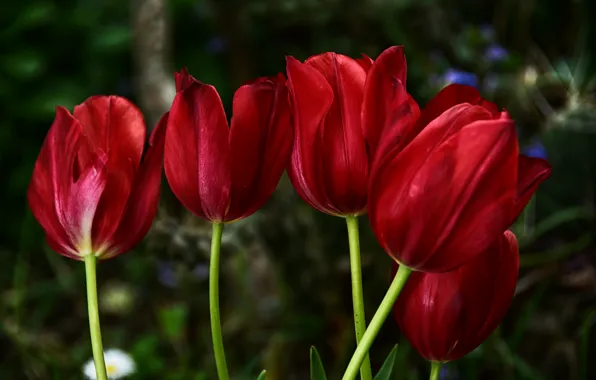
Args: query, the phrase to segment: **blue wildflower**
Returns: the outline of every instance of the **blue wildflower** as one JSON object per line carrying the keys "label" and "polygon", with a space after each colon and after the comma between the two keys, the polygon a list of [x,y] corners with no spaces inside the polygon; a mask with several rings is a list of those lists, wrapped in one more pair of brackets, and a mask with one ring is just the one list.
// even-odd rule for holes
{"label": "blue wildflower", "polygon": [[494,43],[489,46],[486,50],[484,56],[485,60],[495,63],[500,62],[508,58],[509,54],[507,50],[498,44]]}
{"label": "blue wildflower", "polygon": [[163,285],[169,288],[176,288],[178,284],[178,277],[174,266],[171,262],[161,261],[157,263],[157,269],[158,281]]}
{"label": "blue wildflower", "polygon": [[193,268],[192,272],[195,278],[199,279],[200,280],[207,280],[209,276],[209,266],[205,264],[198,264]]}
{"label": "blue wildflower", "polygon": [[456,379],[459,377],[457,372],[448,368],[447,364],[444,364],[441,368],[441,370],[439,374],[439,380],[449,380]]}
{"label": "blue wildflower", "polygon": [[523,149],[522,153],[527,156],[529,157],[533,157],[538,158],[547,159],[548,156],[547,151],[544,145],[538,140],[535,140],[532,142]]}
{"label": "blue wildflower", "polygon": [[478,87],[478,79],[477,75],[473,73],[450,68],[443,75],[443,81],[445,85],[454,83],[476,87]]}

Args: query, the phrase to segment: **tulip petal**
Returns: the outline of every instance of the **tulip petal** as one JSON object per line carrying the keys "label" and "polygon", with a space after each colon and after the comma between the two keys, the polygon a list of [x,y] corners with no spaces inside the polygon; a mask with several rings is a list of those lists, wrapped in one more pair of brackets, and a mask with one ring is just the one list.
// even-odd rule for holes
{"label": "tulip petal", "polygon": [[[511,231],[507,231],[485,252],[479,256],[479,260],[474,260],[471,266],[463,266],[464,270],[468,271],[468,275],[464,277],[467,281],[461,283],[461,290],[468,306],[465,313],[465,319],[460,322],[461,334],[469,338],[459,342],[449,354],[448,360],[456,360],[466,355],[477,347],[491,335],[501,322],[507,313],[515,292],[519,269],[519,254],[517,241],[515,235]],[[485,276],[490,271],[496,275],[490,276]]]}
{"label": "tulip petal", "polygon": [[[374,165],[369,188],[369,208],[371,227],[383,246],[385,232],[381,231],[380,226],[393,226],[396,220],[401,220],[404,224],[410,216],[400,215],[405,211],[403,198],[411,191],[409,185],[411,181],[423,165],[433,150],[443,141],[467,125],[478,120],[489,120],[491,116],[483,107],[460,104],[446,111],[437,118],[426,128],[399,154],[388,155]],[[385,249],[389,252],[394,251],[384,244]]]}
{"label": "tulip petal", "polygon": [[142,113],[136,106],[126,99],[118,96],[95,96],[88,99],[82,104],[75,107],[74,115],[82,125],[88,144],[82,144],[79,150],[79,165],[85,165],[88,160],[96,151],[100,150],[107,153],[107,183],[101,200],[97,208],[93,226],[93,240],[94,246],[100,246],[109,241],[118,226],[131,191],[134,180],[134,175],[139,165],[145,141],[146,131]]}
{"label": "tulip petal", "polygon": [[537,189],[538,185],[544,181],[550,176],[552,169],[549,163],[545,159],[528,157],[524,155],[519,155],[518,168],[517,197],[516,206],[513,212],[511,223],[513,223],[526,206]]}
{"label": "tulip petal", "polygon": [[[381,168],[383,164],[387,162],[386,158],[391,157],[395,157],[419,132],[417,120],[418,120],[420,113],[419,107],[413,98],[406,92],[404,87],[399,83],[395,83],[398,89],[392,103],[384,106],[376,112],[385,114],[384,125],[379,129],[379,125],[371,126],[364,131],[369,133],[367,139],[369,150],[369,157],[371,164],[371,171],[370,175],[371,181],[375,178],[376,174]],[[378,106],[382,105],[383,99],[389,99],[389,97],[384,97],[373,104]]]}
{"label": "tulip petal", "polygon": [[373,162],[382,132],[386,129],[390,129],[391,133],[384,138],[391,145],[398,144],[401,139],[414,124],[410,123],[410,118],[417,119],[420,112],[416,103],[407,93],[405,89],[406,84],[407,68],[403,46],[394,46],[383,51],[375,61],[368,73],[366,82],[361,114],[363,132],[366,138],[369,149],[369,156]]}
{"label": "tulip petal", "polygon": [[82,150],[79,154],[81,166],[85,166],[92,157],[95,151],[101,150],[107,154],[108,161],[107,167],[108,172],[129,172],[130,160],[136,169],[140,162],[146,138],[146,130],[143,115],[137,107],[125,98],[117,96],[93,96],[74,108],[74,117],[79,121],[90,144],[91,151]]}
{"label": "tulip petal", "polygon": [[319,130],[321,141],[325,154],[320,155],[324,166],[327,195],[343,213],[354,213],[361,212],[366,206],[366,200],[368,181],[368,161],[360,117],[366,73],[356,61],[348,57],[333,53],[326,53],[309,58],[305,64],[315,68],[323,75],[333,90],[334,98],[325,118],[322,129]]}
{"label": "tulip petal", "polygon": [[286,58],[288,81],[288,85],[293,112],[294,139],[291,160],[288,170],[289,177],[297,192],[308,204],[321,211],[331,213],[338,212],[330,202],[323,185],[324,181],[320,155],[320,142],[316,141],[319,128],[323,122],[325,116],[333,101],[333,91],[323,75],[313,68],[300,62],[291,56]]}
{"label": "tulip petal", "polygon": [[500,113],[498,108],[495,104],[483,99],[478,91],[475,87],[458,84],[450,84],[443,89],[429,101],[422,111],[419,121],[418,121],[420,130],[448,109],[458,104],[467,103],[474,105],[478,105],[484,108],[494,116],[492,117],[498,117]]}
{"label": "tulip petal", "polygon": [[84,260],[78,253],[76,249],[58,242],[50,235],[46,233],[45,239],[48,246],[54,251],[68,258],[76,260]]}
{"label": "tulip petal", "polygon": [[259,79],[251,84],[244,85],[236,91],[233,102],[233,113],[230,132],[230,152],[232,156],[232,190],[230,211],[226,217],[226,222],[248,216],[263,206],[275,189],[280,178],[289,161],[289,157],[292,146],[292,132],[290,122],[290,113],[287,90],[284,76],[280,74],[275,77]]}
{"label": "tulip petal", "polygon": [[166,127],[168,123],[168,113],[165,113],[152,133],[150,139],[150,146],[137,173],[131,195],[120,224],[114,235],[113,244],[107,248],[102,259],[106,259],[127,252],[140,242],[149,230],[157,212],[160,193],[161,177],[164,154],[164,148],[166,137]]}
{"label": "tulip petal", "polygon": [[230,175],[229,130],[220,97],[213,86],[196,82],[176,95],[169,115],[165,146],[165,171],[172,190],[183,204],[194,213],[212,222],[219,222],[223,220],[228,209],[231,183]]}
{"label": "tulip petal", "polygon": [[488,338],[504,317],[511,302],[515,289],[519,265],[519,258],[515,236],[507,230],[491,246],[475,259],[454,271],[442,273],[433,273],[413,272],[396,303],[394,309],[394,314],[402,332],[421,355],[428,360],[447,361],[455,360],[469,353]]}
{"label": "tulip petal", "polygon": [[412,272],[393,309],[395,318],[403,335],[426,360],[438,360],[446,356],[458,342],[460,332],[453,327],[458,327],[458,321],[462,318],[464,302],[460,292],[460,278],[457,271],[442,273],[427,273],[416,271]]}
{"label": "tulip petal", "polygon": [[123,173],[124,166],[122,166],[120,174],[107,172],[107,178],[106,185],[96,211],[92,229],[92,237],[94,249],[99,249],[110,241],[118,226],[124,213],[125,208],[130,197],[136,170],[131,161],[129,161],[128,173]]}
{"label": "tulip petal", "polygon": [[76,242],[77,253],[81,256],[93,254],[92,233],[93,222],[99,202],[107,182],[107,159],[106,154],[100,151],[88,165],[84,168],[76,182],[70,184],[67,197],[65,199],[62,208],[58,209],[58,214],[67,234],[73,242]]}
{"label": "tulip petal", "polygon": [[180,71],[175,73],[176,92],[179,92],[184,90],[189,87],[192,83],[198,82],[193,76],[189,74],[187,68],[183,67]]}
{"label": "tulip petal", "polygon": [[189,121],[189,115],[191,111],[187,101],[182,97],[182,93],[178,93],[175,98],[172,105],[167,122],[165,142],[164,167],[166,177],[171,189],[181,203],[189,210],[202,218],[206,218],[200,202],[198,186],[198,157],[197,136],[194,125]]}
{"label": "tulip petal", "polygon": [[374,62],[375,61],[368,56],[364,54],[363,53],[361,58],[354,59],[364,70],[364,71],[368,73]]}
{"label": "tulip petal", "polygon": [[[463,169],[465,174],[455,174],[453,182],[461,181],[460,199],[453,199],[448,223],[444,224],[443,234],[438,237],[433,258],[434,265],[430,262],[423,264],[430,270],[441,271],[450,270],[464,263],[477,254],[487,249],[494,240],[510,223],[510,215],[515,203],[515,184],[517,180],[516,162],[518,155],[518,147],[514,124],[510,119],[502,119],[497,121],[477,123],[463,129],[460,133],[465,152],[457,155],[467,161],[468,169]],[[482,148],[476,148],[473,144],[482,144],[483,135],[486,135],[485,155],[482,159]],[[465,253],[455,259],[451,254],[455,249]],[[493,136],[488,136],[488,127]],[[467,174],[468,178],[461,177]],[[445,203],[442,207],[448,207]]]}
{"label": "tulip petal", "polygon": [[72,172],[68,169],[73,167],[77,147],[81,131],[81,126],[64,107],[57,107],[55,119],[44,141],[33,171],[27,194],[29,204],[33,214],[45,231],[47,238],[54,242],[53,249],[64,255],[76,255],[74,243],[68,238],[57,212],[57,207],[62,208],[63,199],[66,195],[68,186],[72,180]]}
{"label": "tulip petal", "polygon": [[[381,236],[379,240],[386,243],[386,248],[401,263],[414,269],[429,272],[440,272],[454,269],[468,261],[483,250],[505,229],[509,213],[513,205],[516,174],[517,146],[514,125],[509,119],[501,120],[481,120],[468,125],[442,143],[434,151],[426,153],[425,161],[410,178],[410,166],[415,164],[410,155],[417,150],[415,145],[422,134],[394,162],[390,172],[378,175],[387,177],[387,183],[394,188],[385,189],[371,213],[371,218],[377,219],[373,226]],[[452,255],[455,250],[459,255]]]}

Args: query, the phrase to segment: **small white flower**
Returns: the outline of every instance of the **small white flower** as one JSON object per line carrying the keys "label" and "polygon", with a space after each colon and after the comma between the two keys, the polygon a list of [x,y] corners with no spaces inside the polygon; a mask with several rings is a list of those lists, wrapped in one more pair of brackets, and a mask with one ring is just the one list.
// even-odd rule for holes
{"label": "small white flower", "polygon": [[[127,376],[135,372],[135,368],[136,366],[134,361],[130,355],[123,351],[118,349],[107,349],[104,353],[107,375],[110,380],[116,380]],[[83,370],[84,375],[89,379],[96,380],[96,373],[93,358],[84,365]]]}

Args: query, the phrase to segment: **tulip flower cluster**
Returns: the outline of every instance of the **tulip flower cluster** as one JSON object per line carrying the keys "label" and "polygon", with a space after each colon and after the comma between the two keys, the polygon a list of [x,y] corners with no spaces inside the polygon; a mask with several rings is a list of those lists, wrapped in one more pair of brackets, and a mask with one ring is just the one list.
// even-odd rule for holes
{"label": "tulip flower cluster", "polygon": [[[523,210],[541,182],[550,175],[551,168],[544,159],[520,155],[514,122],[505,111],[482,98],[475,88],[455,84],[444,88],[422,110],[406,90],[407,69],[403,47],[390,47],[376,58],[353,59],[335,52],[316,55],[303,62],[288,56],[286,60],[286,74],[257,79],[240,87],[234,95],[229,125],[217,89],[194,78],[184,69],[175,75],[177,93],[170,109],[153,132],[145,153],[145,127],[141,112],[127,100],[116,96],[92,96],[71,112],[59,107],[36,163],[28,193],[29,205],[45,232],[48,244],[59,254],[85,262],[91,336],[97,378],[106,379],[97,306],[95,262],[130,251],[148,231],[157,211],[162,169],[174,194],[189,211],[213,224],[210,270],[210,312],[214,352],[219,379],[229,379],[220,327],[218,283],[221,238],[224,225],[248,217],[262,207],[270,197],[285,169],[299,196],[317,211],[346,219],[349,242],[356,339],[358,346],[342,379],[354,379],[359,370],[363,380],[373,379],[367,353],[391,309],[405,337],[434,367],[430,378],[436,378],[441,363],[461,358],[483,342],[501,322],[513,297],[520,258],[515,236],[507,230]],[[377,240],[395,264],[392,283],[381,305],[366,328],[359,250],[358,217],[367,214]]]}

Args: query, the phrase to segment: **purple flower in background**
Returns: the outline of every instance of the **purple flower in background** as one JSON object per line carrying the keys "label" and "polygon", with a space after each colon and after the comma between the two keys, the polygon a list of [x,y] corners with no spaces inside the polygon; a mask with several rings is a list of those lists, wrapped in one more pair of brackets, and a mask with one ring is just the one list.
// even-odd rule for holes
{"label": "purple flower in background", "polygon": [[495,43],[493,43],[486,49],[484,57],[487,61],[495,63],[500,62],[508,58],[509,54],[507,50],[500,45]]}
{"label": "purple flower in background", "polygon": [[441,370],[439,374],[439,380],[451,380],[456,379],[459,377],[456,371],[453,371],[448,368],[447,364],[444,364],[441,368]]}
{"label": "purple flower in background", "polygon": [[209,269],[208,265],[204,264],[198,264],[193,268],[192,273],[194,277],[200,280],[207,280],[209,276]]}
{"label": "purple flower in background", "polygon": [[[176,268],[175,262],[171,261],[159,261],[157,264],[157,276],[160,283],[166,287],[171,288],[175,288],[179,285],[180,275]],[[208,265],[199,263],[195,266],[190,273],[196,280],[203,281],[208,279],[208,271],[209,273]]]}
{"label": "purple flower in background", "polygon": [[547,159],[548,156],[547,151],[544,145],[538,140],[535,140],[532,142],[524,148],[522,153],[527,156],[532,157],[538,158]]}
{"label": "purple flower in background", "polygon": [[450,68],[444,73],[442,78],[445,85],[450,84],[454,84],[454,83],[476,87],[478,87],[478,79],[477,75],[473,73]]}
{"label": "purple flower in background", "polygon": [[178,277],[175,270],[174,266],[171,262],[160,261],[157,265],[157,269],[158,281],[163,285],[169,288],[176,288],[178,281]]}

